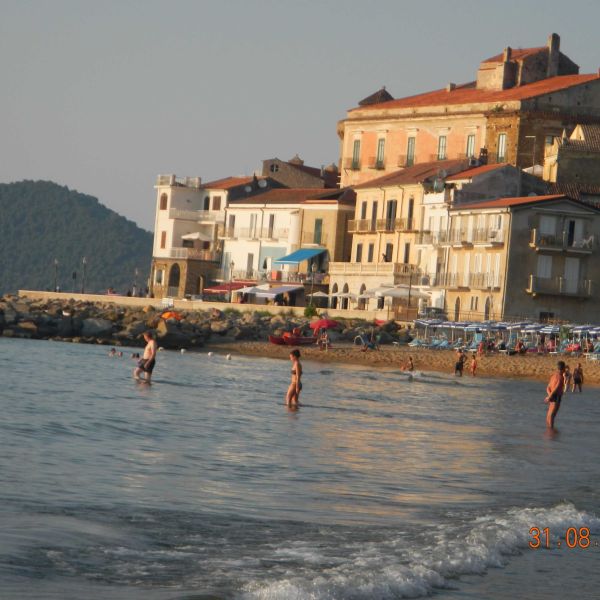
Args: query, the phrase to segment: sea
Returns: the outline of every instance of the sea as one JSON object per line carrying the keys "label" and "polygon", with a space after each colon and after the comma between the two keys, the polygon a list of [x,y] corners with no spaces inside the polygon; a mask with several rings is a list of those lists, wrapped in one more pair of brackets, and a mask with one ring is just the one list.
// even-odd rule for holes
{"label": "sea", "polygon": [[0,599],[121,599],[166,600],[267,599],[280,600],[437,598],[447,600],[599,598],[600,581],[600,395],[593,387],[564,397],[555,432],[545,430],[544,382],[516,381],[420,372],[411,377],[399,370],[304,361],[302,407],[291,412],[282,402],[290,379],[290,362],[215,352],[159,352],[152,386],[132,381],[133,349],[123,348],[124,357],[110,357],[106,346],[0,338]]}

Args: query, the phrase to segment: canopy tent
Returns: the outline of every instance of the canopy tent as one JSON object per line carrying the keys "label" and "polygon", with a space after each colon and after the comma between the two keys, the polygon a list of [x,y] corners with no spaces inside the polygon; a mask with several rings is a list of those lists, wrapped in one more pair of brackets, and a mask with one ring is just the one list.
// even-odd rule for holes
{"label": "canopy tent", "polygon": [[192,232],[194,233],[189,233],[181,236],[181,239],[189,241],[197,240],[205,242],[212,242],[214,241],[212,236],[208,234],[200,232]]}
{"label": "canopy tent", "polygon": [[222,294],[232,292],[248,286],[248,282],[230,282],[212,287],[208,288],[204,288],[203,292],[209,294]]}
{"label": "canopy tent", "polygon": [[310,248],[302,248],[288,255],[273,261],[272,265],[297,265],[306,260],[311,259],[327,251],[323,248],[312,249]]}
{"label": "canopy tent", "polygon": [[308,294],[309,297],[318,298],[329,298],[329,294],[325,293],[321,291],[318,291],[311,294]]}
{"label": "canopy tent", "polygon": [[246,293],[247,294],[254,294],[259,292],[264,291],[269,288],[262,286],[247,286],[249,287],[245,287],[238,289],[234,290],[233,293],[240,294]]}
{"label": "canopy tent", "polygon": [[281,286],[268,289],[261,289],[256,292],[256,298],[274,298],[279,295],[286,293],[295,292],[299,290],[304,289],[304,285],[295,286],[286,286]]}
{"label": "canopy tent", "polygon": [[389,288],[382,291],[377,292],[376,295],[383,297],[397,298],[430,299],[430,294],[417,289],[403,286],[404,287],[399,287]]}

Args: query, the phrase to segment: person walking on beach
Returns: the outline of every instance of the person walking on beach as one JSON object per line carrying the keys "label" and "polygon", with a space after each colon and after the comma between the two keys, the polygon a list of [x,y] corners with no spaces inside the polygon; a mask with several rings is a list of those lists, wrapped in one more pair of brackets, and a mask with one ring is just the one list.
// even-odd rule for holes
{"label": "person walking on beach", "polygon": [[557,371],[552,374],[547,387],[547,395],[544,402],[549,404],[546,419],[546,424],[549,429],[553,429],[556,416],[559,410],[562,397],[565,387],[565,365],[564,361],[559,361],[557,364]]}
{"label": "person walking on beach", "polygon": [[471,374],[474,378],[476,375],[477,365],[478,367],[477,358],[475,352],[473,352],[472,355],[470,367],[471,373]]}
{"label": "person walking on beach", "polygon": [[577,387],[580,393],[582,393],[582,385],[584,381],[583,369],[581,363],[578,363],[576,368],[573,371],[573,375],[572,392],[576,392],[575,391]]}
{"label": "person walking on beach", "polygon": [[411,372],[415,371],[414,370],[414,364],[412,356],[409,356],[407,362],[402,366],[401,370]]}
{"label": "person walking on beach", "polygon": [[301,379],[302,375],[302,366],[300,362],[300,352],[297,348],[290,352],[290,360],[292,361],[291,380],[286,396],[285,405],[292,407],[297,407],[299,404],[299,398],[302,387]]}
{"label": "person walking on beach", "polygon": [[455,375],[462,377],[463,372],[464,364],[466,357],[463,351],[464,350],[457,350],[457,354],[458,354],[456,363],[455,364]]}
{"label": "person walking on beach", "polygon": [[[143,335],[144,339],[146,342],[142,358],[138,361],[137,366],[134,370],[133,375],[135,380],[149,384],[151,383],[152,372],[154,368],[157,350],[157,344],[151,331],[146,331]],[[142,372],[146,375],[142,378],[141,376]]]}

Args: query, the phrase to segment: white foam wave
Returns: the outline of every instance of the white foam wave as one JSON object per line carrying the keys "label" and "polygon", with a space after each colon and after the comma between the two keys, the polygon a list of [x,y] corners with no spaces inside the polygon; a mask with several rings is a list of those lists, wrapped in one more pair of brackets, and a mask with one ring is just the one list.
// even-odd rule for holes
{"label": "white foam wave", "polygon": [[[512,509],[502,513],[483,515],[465,522],[440,525],[411,538],[401,535],[392,536],[384,541],[367,541],[361,544],[354,543],[319,550],[328,556],[324,564],[315,564],[315,554],[308,541],[303,551],[299,542],[294,543],[294,555],[307,557],[306,562],[290,568],[269,583],[255,581],[248,585],[241,596],[245,600],[315,600],[334,599],[355,600],[389,600],[403,598],[417,598],[431,594],[435,589],[448,587],[449,580],[468,574],[484,574],[489,567],[504,567],[509,557],[528,550],[530,527],[549,528],[554,539],[571,527],[588,527],[596,535],[600,529],[600,518],[577,509],[571,503],[563,503],[551,508]],[[336,560],[332,560],[335,549]]]}

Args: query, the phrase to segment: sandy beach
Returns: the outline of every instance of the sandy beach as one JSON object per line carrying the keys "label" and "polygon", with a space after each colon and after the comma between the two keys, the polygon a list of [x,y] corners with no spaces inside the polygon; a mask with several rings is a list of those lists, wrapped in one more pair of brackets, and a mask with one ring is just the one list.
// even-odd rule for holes
{"label": "sandy beach", "polygon": [[[377,351],[361,352],[360,347],[350,344],[337,344],[326,352],[312,346],[300,347],[303,358],[307,360],[316,360],[320,362],[371,365],[378,368],[399,368],[412,356],[416,370],[453,373],[456,355],[454,351],[410,348],[406,346],[383,346]],[[600,385],[600,361],[587,361],[584,356],[579,357],[529,354],[522,356],[510,356],[498,354],[478,357],[477,377],[484,377],[539,380],[547,380],[554,369],[558,360],[563,360],[573,369],[580,361],[584,371],[584,385]],[[234,342],[230,343],[209,343],[210,350],[220,350],[238,354],[274,358],[288,359],[290,347],[271,344],[267,342]],[[464,377],[472,377],[469,371],[470,357],[465,364]]]}

